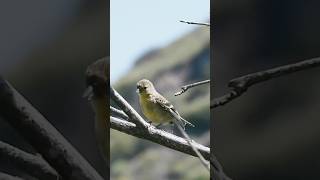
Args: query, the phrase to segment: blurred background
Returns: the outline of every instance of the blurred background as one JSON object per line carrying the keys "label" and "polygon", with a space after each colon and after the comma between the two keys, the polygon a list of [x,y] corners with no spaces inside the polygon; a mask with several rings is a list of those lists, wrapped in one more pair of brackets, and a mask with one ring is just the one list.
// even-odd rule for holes
{"label": "blurred background", "polygon": [[[225,106],[213,110],[212,137],[211,141],[214,152],[224,167],[225,172],[233,179],[242,180],[260,180],[279,179],[284,180],[319,179],[320,157],[318,152],[320,148],[320,123],[319,118],[320,100],[319,67],[271,80],[252,87],[243,95]],[[311,58],[320,56],[320,46],[319,1],[283,0],[258,1],[250,0],[245,1],[217,0],[213,2],[212,16],[213,27],[213,66],[214,96],[217,97],[228,92],[227,84],[230,79],[250,73]]]}
{"label": "blurred background", "polygon": [[[198,81],[210,78],[210,28],[179,23],[179,20],[209,22],[209,1],[156,1],[140,0],[132,2],[121,0],[111,0],[111,14],[110,28],[111,47],[110,51],[111,59],[110,69],[111,77],[111,83],[120,94],[141,114],[136,93],[136,83],[141,79],[146,78],[151,80],[155,85],[157,90],[172,102],[183,117],[195,124],[195,128],[187,127],[187,133],[198,142],[208,146],[210,141],[210,118],[209,103],[210,97],[209,86],[205,85],[191,90],[180,96],[172,96],[175,92],[179,91],[181,86]],[[119,180],[144,179],[161,180],[173,180],[177,179],[192,180],[209,180],[209,173],[201,164],[198,159],[167,148],[111,129],[111,178]]]}
{"label": "blurred background", "polygon": [[[96,146],[94,130],[94,115],[86,99],[82,98],[85,87],[85,70],[87,65],[109,54],[109,13],[107,7],[109,2],[102,0],[89,1],[81,0],[71,0],[41,1],[37,0],[23,1],[12,0],[12,1],[1,2],[0,9],[0,74],[5,78],[41,112],[91,164],[104,177],[108,176],[104,163]],[[2,119],[0,119],[0,140],[19,147],[29,152],[34,150],[24,142],[22,137]],[[0,162],[0,171],[11,173],[15,168],[8,162]],[[22,174],[20,176],[31,179]]]}

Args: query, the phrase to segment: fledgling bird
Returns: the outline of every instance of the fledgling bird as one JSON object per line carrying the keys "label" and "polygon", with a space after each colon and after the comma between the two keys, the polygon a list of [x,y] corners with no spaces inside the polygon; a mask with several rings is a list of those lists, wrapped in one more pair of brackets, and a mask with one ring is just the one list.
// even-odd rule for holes
{"label": "fledgling bird", "polygon": [[93,109],[95,113],[95,132],[98,145],[100,151],[105,161],[108,166],[109,160],[108,161],[109,150],[108,146],[109,142],[109,118],[108,120],[109,114],[108,102],[109,82],[109,56],[104,58],[100,59],[93,63],[94,64],[89,65],[86,71],[86,84],[87,88],[84,94],[84,97],[87,97],[90,102]]}
{"label": "fledgling bird", "polygon": [[170,102],[160,94],[157,92],[152,82],[146,79],[141,79],[137,84],[137,93],[139,94],[139,98],[140,106],[144,115],[153,123],[158,124],[170,123],[174,121],[175,121],[184,129],[186,124],[187,124],[194,127],[194,125],[182,118],[178,112]]}

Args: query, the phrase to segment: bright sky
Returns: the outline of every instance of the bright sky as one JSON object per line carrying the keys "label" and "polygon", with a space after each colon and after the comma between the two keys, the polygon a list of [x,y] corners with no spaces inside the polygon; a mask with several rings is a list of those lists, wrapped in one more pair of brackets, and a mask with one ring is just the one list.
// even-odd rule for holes
{"label": "bright sky", "polygon": [[162,0],[158,1],[150,0],[111,0],[110,5],[111,15],[110,24],[111,32],[110,36],[111,40],[110,54],[111,58],[111,82],[115,82],[117,80],[129,70],[134,63],[135,60],[147,51],[154,48],[164,46],[175,40],[195,28],[195,25],[190,25],[178,22],[181,20],[199,22],[206,22],[209,20],[210,12],[210,0],[195,0],[191,1],[181,0]]}

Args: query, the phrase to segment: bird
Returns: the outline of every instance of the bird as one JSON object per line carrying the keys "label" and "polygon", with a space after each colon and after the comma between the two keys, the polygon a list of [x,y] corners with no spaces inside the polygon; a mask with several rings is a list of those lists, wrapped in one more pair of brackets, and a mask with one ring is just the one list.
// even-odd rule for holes
{"label": "bird", "polygon": [[174,107],[168,100],[159,93],[158,93],[153,84],[150,80],[146,79],[143,79],[137,82],[137,92],[139,96],[139,101],[141,109],[146,118],[148,118],[152,123],[160,125],[167,123],[173,123],[174,121],[184,129],[185,129],[186,124],[190,125],[190,126],[194,127],[194,125],[188,121],[181,117],[177,110]]}
{"label": "bird", "polygon": [[86,71],[86,89],[83,96],[89,100],[95,114],[95,133],[97,141],[98,147],[103,158],[108,166],[109,164],[109,134],[110,130],[109,119],[108,119],[110,111],[108,107],[109,91],[109,75],[109,65],[110,61],[109,57],[104,57],[89,65]]}

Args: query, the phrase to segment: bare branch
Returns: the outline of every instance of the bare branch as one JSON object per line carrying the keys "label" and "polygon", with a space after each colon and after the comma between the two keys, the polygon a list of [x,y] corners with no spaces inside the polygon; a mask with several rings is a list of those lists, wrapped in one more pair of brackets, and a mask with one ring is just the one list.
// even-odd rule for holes
{"label": "bare branch", "polygon": [[210,24],[205,23],[201,23],[186,21],[180,20],[179,22],[188,24],[197,25],[205,26],[210,27]]}
{"label": "bare branch", "polygon": [[204,158],[197,148],[193,145],[193,141],[181,126],[175,121],[174,122],[175,124],[178,128],[181,133],[185,138],[187,142],[192,149],[195,153],[204,167],[209,171],[210,171],[210,165]]}
{"label": "bare branch", "polygon": [[[167,147],[189,155],[196,156],[197,158],[197,155],[192,149],[188,143],[186,139],[179,137],[167,132],[160,129],[158,129],[151,125],[149,125],[147,129],[137,127],[135,124],[115,117],[110,116],[111,128],[115,129],[121,132],[128,134],[144,139],[149,140],[153,142]],[[195,142],[191,142],[199,151],[203,156],[205,159],[210,160],[210,148],[207,147],[202,145]]]}
{"label": "bare branch", "polygon": [[116,91],[110,85],[110,96],[115,103],[127,114],[130,120],[138,126],[142,128],[148,128],[150,125],[138,114],[124,98]]}
{"label": "bare branch", "polygon": [[36,156],[32,154],[23,151],[6,143],[0,141],[0,160],[2,161],[9,162],[20,168],[20,170],[24,171],[31,175],[40,179],[56,180],[59,179],[59,175],[46,161],[45,162],[41,156]]}
{"label": "bare branch", "polygon": [[181,87],[182,90],[174,94],[176,96],[183,94],[185,92],[190,88],[205,84],[210,83],[210,80],[205,80],[203,81],[202,81],[186,85]]}
{"label": "bare branch", "polygon": [[119,117],[120,118],[126,120],[128,120],[129,117],[121,110],[115,108],[111,106],[110,105],[111,116]]}
{"label": "bare branch", "polygon": [[26,100],[6,81],[0,77],[0,115],[5,119],[34,147],[55,170],[60,174],[63,179],[92,180],[101,180],[103,179],[94,169],[64,137]]}
{"label": "bare branch", "polygon": [[22,178],[15,176],[10,175],[2,172],[0,172],[0,180],[24,180]]}
{"label": "bare branch", "polygon": [[[197,155],[190,145],[188,144],[187,140],[162,130],[156,128],[152,126],[146,131],[141,128],[137,128],[135,124],[115,117],[110,116],[110,120],[111,128],[130,135],[140,138],[145,139],[164,146],[178,151],[183,153],[197,157]],[[212,174],[214,174],[215,180],[231,180],[224,172],[222,167],[212,152],[210,155],[210,148],[204,146],[193,141],[192,143],[195,148],[197,148],[200,153],[206,160],[210,161]]]}
{"label": "bare branch", "polygon": [[248,88],[254,85],[271,79],[290,74],[296,72],[313,68],[320,66],[320,57],[319,57],[311,59],[307,60],[306,60],[296,63],[282,66],[263,71],[258,72],[239,77],[229,81],[228,87],[232,88],[231,92],[223,96],[214,99],[211,103],[210,108],[215,108],[223,105],[242,95]]}

